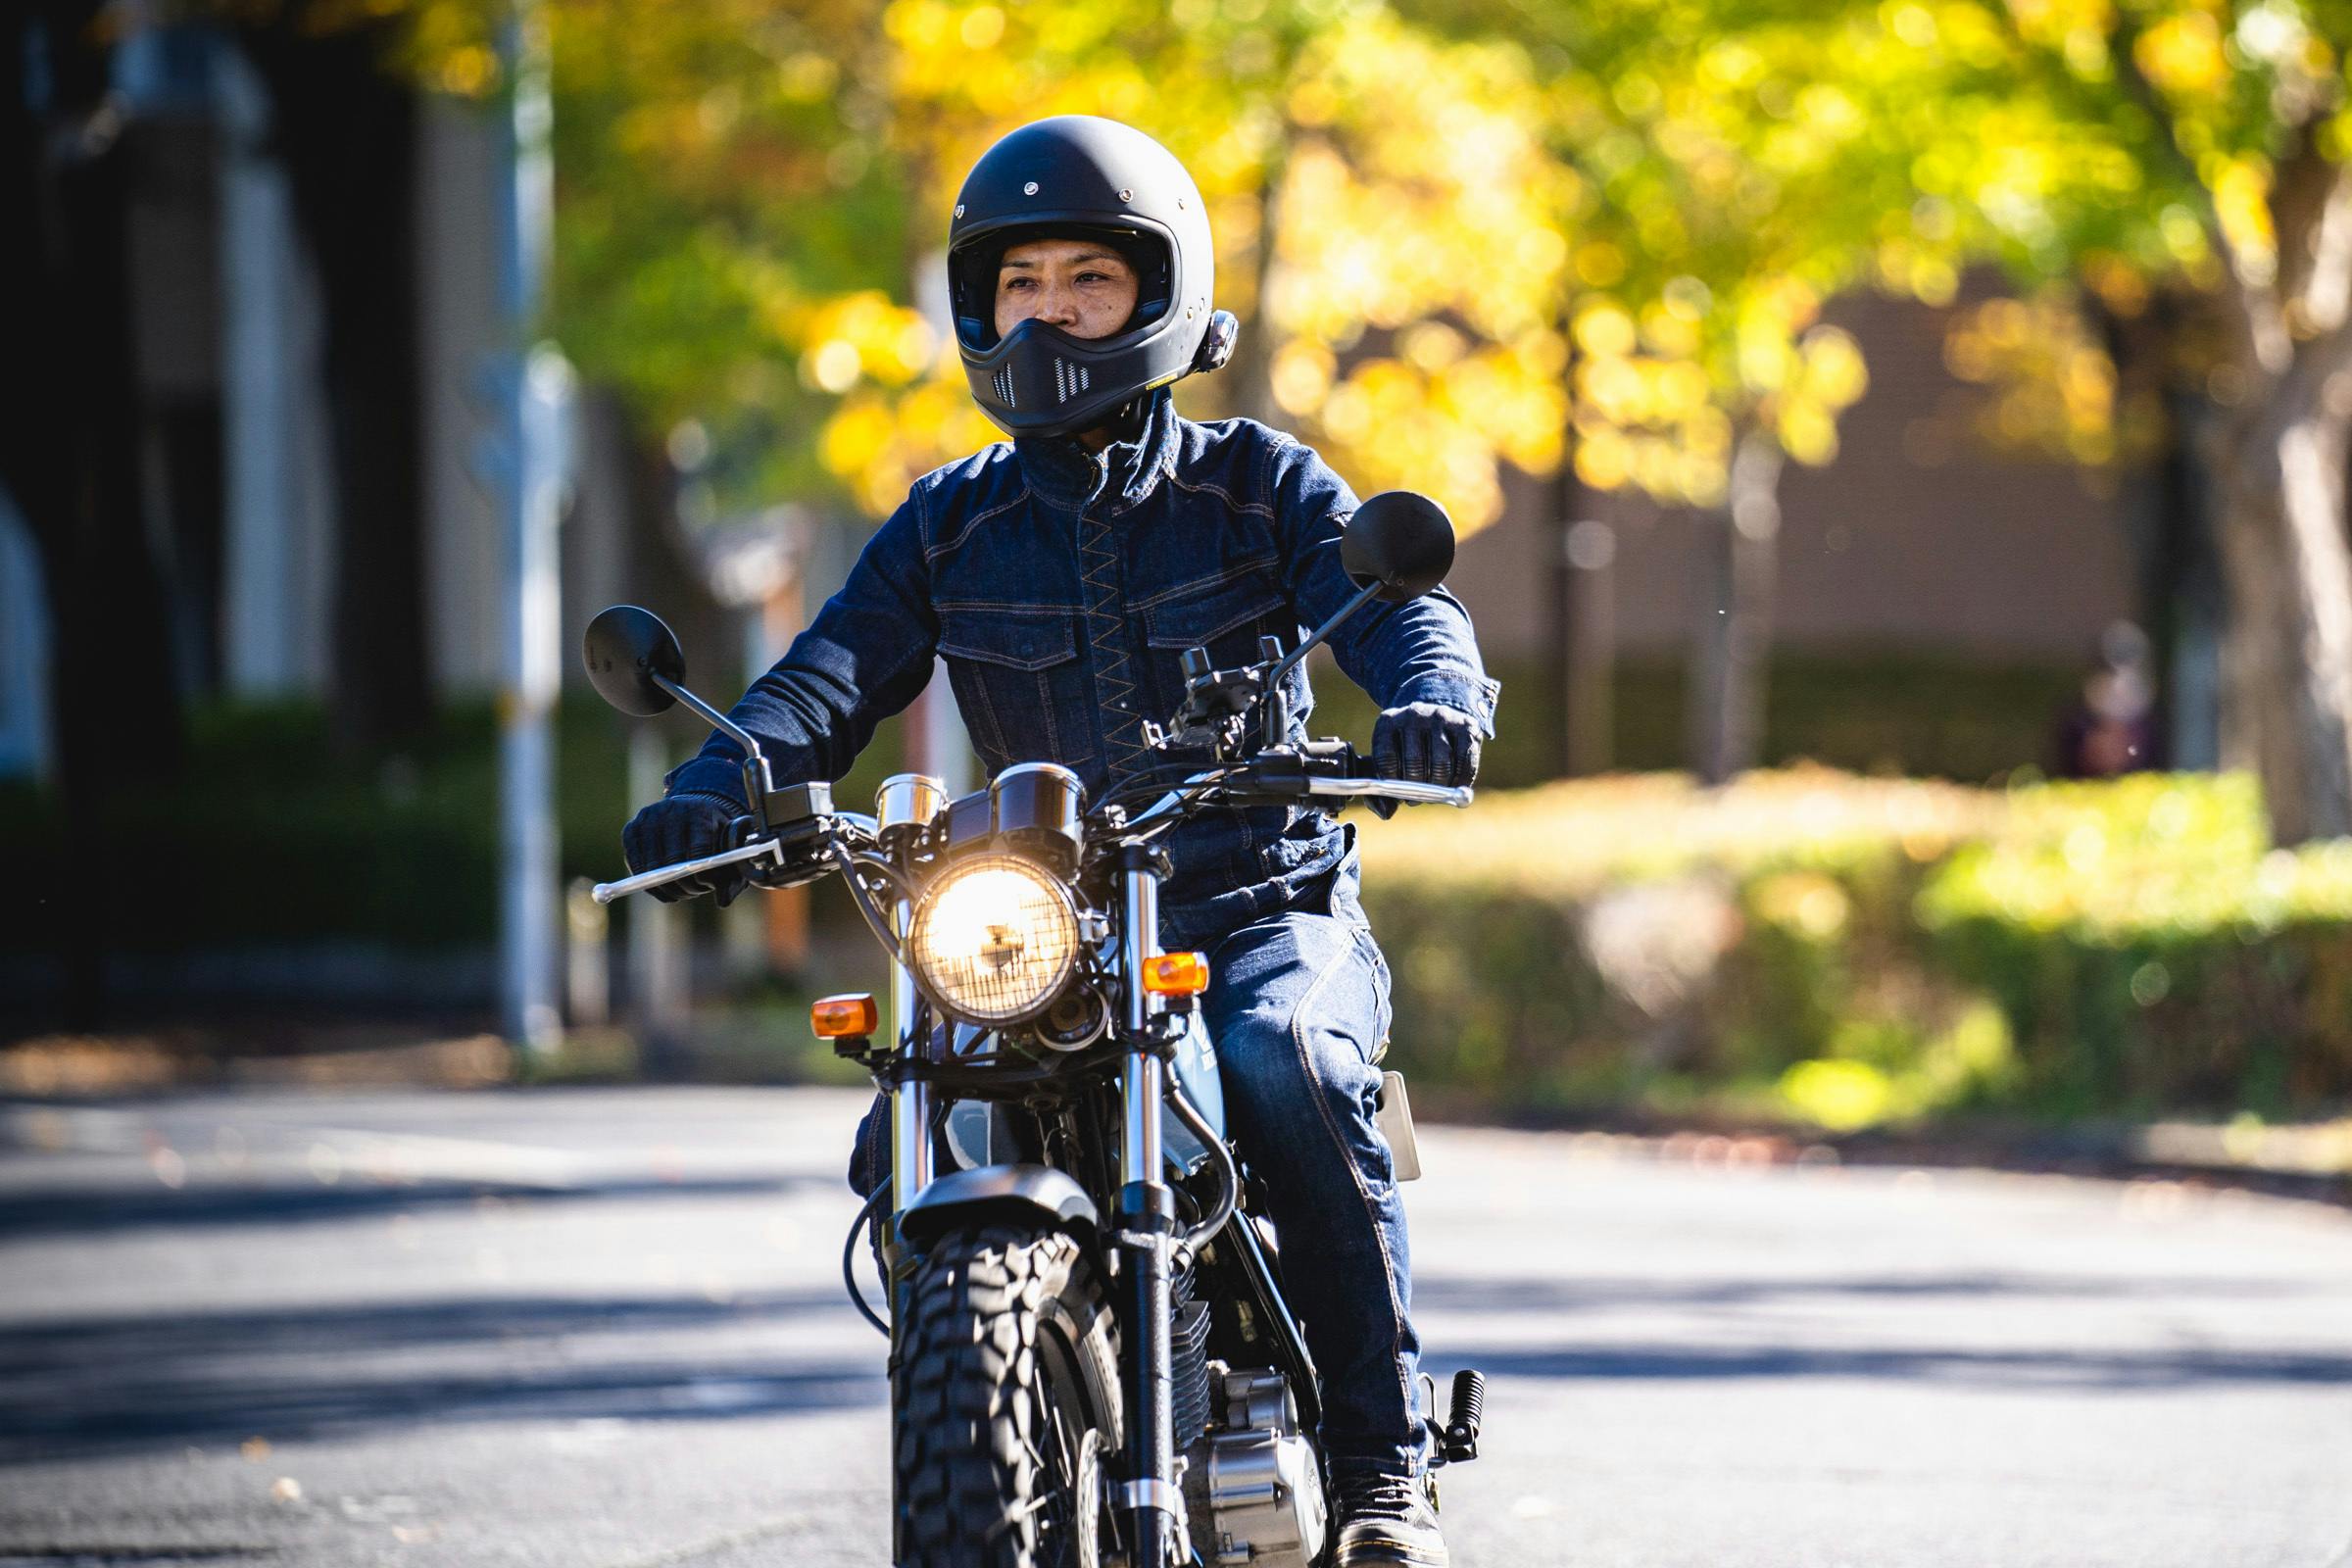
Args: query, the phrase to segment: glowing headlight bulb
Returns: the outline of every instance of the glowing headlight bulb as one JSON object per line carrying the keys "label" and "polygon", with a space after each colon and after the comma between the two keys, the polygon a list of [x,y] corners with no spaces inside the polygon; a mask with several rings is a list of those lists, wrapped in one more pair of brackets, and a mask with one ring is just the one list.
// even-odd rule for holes
{"label": "glowing headlight bulb", "polygon": [[1067,981],[1077,956],[1077,919],[1066,893],[1043,867],[1016,858],[1000,856],[974,860],[946,872],[919,902],[909,937],[909,956],[931,991],[954,1012],[971,1021],[997,1026],[1021,1021],[1045,1006]]}

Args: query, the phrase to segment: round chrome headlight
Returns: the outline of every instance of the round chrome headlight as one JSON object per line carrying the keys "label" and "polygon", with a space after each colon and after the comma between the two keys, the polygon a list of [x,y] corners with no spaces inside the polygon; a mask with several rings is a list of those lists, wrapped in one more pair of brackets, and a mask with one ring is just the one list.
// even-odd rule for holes
{"label": "round chrome headlight", "polygon": [[1049,871],[1030,861],[1011,856],[983,856],[955,866],[933,881],[916,906],[906,943],[908,959],[928,990],[957,1017],[996,1028],[1023,1022],[1043,1009],[1071,978],[1079,953],[1078,921],[1068,893]]}

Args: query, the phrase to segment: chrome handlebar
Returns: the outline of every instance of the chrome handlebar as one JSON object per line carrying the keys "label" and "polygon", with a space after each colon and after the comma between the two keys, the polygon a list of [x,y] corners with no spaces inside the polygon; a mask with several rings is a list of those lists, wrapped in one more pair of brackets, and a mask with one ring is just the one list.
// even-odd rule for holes
{"label": "chrome handlebar", "polygon": [[[1446,786],[1389,778],[1347,778],[1309,777],[1303,781],[1304,794],[1318,797],[1355,799],[1391,799],[1402,804],[1468,807],[1474,799],[1474,788],[1467,786]],[[1131,829],[1157,820],[1182,807],[1194,791],[1225,781],[1242,768],[1214,768],[1195,775],[1170,790],[1129,820]]]}
{"label": "chrome handlebar", "polygon": [[[593,886],[592,897],[601,906],[631,894],[677,881],[719,867],[768,858],[780,868],[784,863],[783,847],[774,839],[762,839],[736,848]],[[1385,778],[1315,778],[1303,781],[1306,795],[1349,799],[1382,798],[1408,804],[1440,805],[1464,808],[1472,804],[1474,789]],[[1180,808],[1194,789],[1216,783],[1236,770],[1211,769],[1192,777],[1129,820],[1129,828],[1141,826]],[[871,838],[876,828],[873,817],[841,811],[836,817]]]}

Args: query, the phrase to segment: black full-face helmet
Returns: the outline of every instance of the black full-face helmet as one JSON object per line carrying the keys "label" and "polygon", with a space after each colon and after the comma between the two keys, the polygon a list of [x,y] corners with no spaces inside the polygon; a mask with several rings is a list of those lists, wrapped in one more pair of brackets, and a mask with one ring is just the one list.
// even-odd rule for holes
{"label": "black full-face helmet", "polygon": [[[1109,422],[1132,399],[1194,371],[1219,368],[1231,355],[1236,330],[1232,315],[1213,310],[1214,259],[1206,211],[1195,183],[1178,160],[1152,137],[1109,119],[1067,115],[1038,122],[1002,137],[974,166],[958,194],[949,234],[948,270],[959,351],[973,395],[994,422],[1013,436],[1066,436]],[[1028,319],[1000,338],[993,327],[999,265],[1006,248],[1043,237],[1102,238],[1136,267],[1138,303],[1126,326],[1104,339],[1082,339],[1042,320]]]}

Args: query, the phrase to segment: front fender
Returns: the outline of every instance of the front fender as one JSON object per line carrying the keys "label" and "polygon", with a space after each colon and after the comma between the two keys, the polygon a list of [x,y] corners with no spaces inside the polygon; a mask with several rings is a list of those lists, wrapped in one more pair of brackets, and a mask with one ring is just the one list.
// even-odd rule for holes
{"label": "front fender", "polygon": [[1066,1173],[1045,1165],[1022,1163],[994,1165],[951,1172],[937,1177],[898,1218],[899,1235],[907,1244],[921,1250],[950,1230],[996,1220],[1042,1222],[1047,1228],[1093,1232],[1100,1222],[1096,1205],[1081,1186]]}

